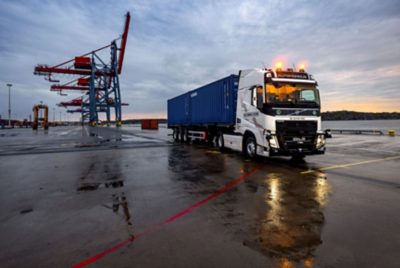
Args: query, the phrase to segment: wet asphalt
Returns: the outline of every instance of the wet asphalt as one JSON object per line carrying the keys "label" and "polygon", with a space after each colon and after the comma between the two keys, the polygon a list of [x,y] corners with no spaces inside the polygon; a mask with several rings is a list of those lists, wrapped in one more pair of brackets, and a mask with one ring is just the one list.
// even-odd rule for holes
{"label": "wet asphalt", "polygon": [[72,267],[77,264],[87,267],[283,267],[399,267],[400,231],[400,137],[353,135],[336,135],[328,141],[326,155],[307,157],[304,162],[294,162],[287,158],[248,160],[239,153],[228,151],[221,152],[205,143],[188,144],[174,143],[166,127],[156,131],[142,131],[138,127],[106,128],[58,127],[47,131],[26,129],[0,130],[0,267]]}

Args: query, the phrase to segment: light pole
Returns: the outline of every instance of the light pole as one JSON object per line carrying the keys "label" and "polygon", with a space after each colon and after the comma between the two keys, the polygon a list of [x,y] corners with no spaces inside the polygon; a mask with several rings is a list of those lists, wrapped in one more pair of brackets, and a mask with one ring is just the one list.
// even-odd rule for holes
{"label": "light pole", "polygon": [[53,122],[55,125],[55,109],[53,106]]}
{"label": "light pole", "polygon": [[12,85],[13,84],[9,83],[7,85],[9,90],[8,93],[9,91],[9,96],[8,111],[9,118],[9,122],[8,124],[10,128],[11,126],[11,101],[10,92]]}

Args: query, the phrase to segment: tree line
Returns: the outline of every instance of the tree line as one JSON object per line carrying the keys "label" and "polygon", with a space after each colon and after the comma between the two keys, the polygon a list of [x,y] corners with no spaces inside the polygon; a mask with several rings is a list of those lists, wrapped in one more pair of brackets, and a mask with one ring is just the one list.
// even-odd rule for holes
{"label": "tree line", "polygon": [[398,112],[376,112],[378,113],[370,112],[363,112],[349,111],[343,110],[345,111],[333,111],[323,112],[321,113],[322,119],[323,120],[372,120],[393,119],[400,119],[400,113]]}

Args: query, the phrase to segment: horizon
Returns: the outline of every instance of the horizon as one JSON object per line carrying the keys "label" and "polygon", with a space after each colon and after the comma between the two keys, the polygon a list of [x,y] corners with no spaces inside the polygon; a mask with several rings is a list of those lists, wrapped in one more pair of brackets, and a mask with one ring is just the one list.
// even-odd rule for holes
{"label": "horizon", "polygon": [[[163,117],[159,116],[160,117],[152,117],[147,115],[149,114],[143,114],[133,118],[132,117],[128,118],[123,118],[122,121],[137,120],[168,120],[167,116]],[[396,113],[400,115],[400,112],[365,112],[346,110],[339,110],[335,111],[324,111],[320,113],[333,113],[342,112],[355,113],[376,114],[387,113],[389,114]],[[66,122],[80,122],[79,119],[67,120],[69,119],[64,117],[61,121]],[[11,121],[22,121],[29,118],[19,119],[15,119],[11,118]],[[393,119],[389,118],[391,119],[369,119],[372,120],[400,120],[400,119]],[[53,122],[51,114],[49,112],[49,122]],[[60,122],[59,118],[56,117],[54,122]],[[6,118],[0,118],[0,120],[7,121],[9,120]],[[341,121],[343,120],[339,120],[337,121]],[[343,121],[347,121],[349,120],[345,120]],[[104,120],[103,118],[102,121]]]}
{"label": "horizon", "polygon": [[[8,118],[8,89],[6,84],[11,83],[11,100],[12,118],[23,119],[31,114],[32,106],[42,101],[49,106],[50,115],[54,107],[57,118],[60,112],[64,118],[78,119],[80,114],[66,115],[66,109],[57,107],[57,103],[79,97],[81,93],[67,92],[67,98],[50,91],[50,84],[41,77],[32,75],[34,66],[40,63],[54,65],[107,44],[121,34],[126,11],[130,11],[132,18],[123,71],[120,77],[122,101],[131,104],[122,110],[122,119],[134,116],[154,117],[167,115],[167,100],[183,93],[247,68],[272,67],[279,59],[288,67],[305,61],[307,71],[314,75],[319,84],[322,103],[322,111],[353,110],[361,112],[400,112],[400,48],[400,4],[396,1],[354,1],[350,3],[343,1],[330,2],[328,7],[324,2],[308,2],[298,1],[287,3],[276,1],[242,1],[238,0],[218,3],[212,1],[188,2],[139,1],[118,3],[102,0],[93,5],[88,1],[41,1],[39,5],[34,1],[15,1],[5,0],[0,3],[0,37],[3,41],[0,45],[0,60],[4,63],[0,67],[0,114],[3,119]],[[106,11],[109,17],[103,18]]]}

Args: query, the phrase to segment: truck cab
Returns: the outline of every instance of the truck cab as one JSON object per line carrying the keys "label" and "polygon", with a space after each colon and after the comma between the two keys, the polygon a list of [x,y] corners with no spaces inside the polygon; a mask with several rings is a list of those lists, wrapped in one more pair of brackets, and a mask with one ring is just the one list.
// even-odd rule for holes
{"label": "truck cab", "polygon": [[223,135],[224,146],[232,149],[241,150],[250,157],[261,156],[274,156],[278,155],[302,158],[307,155],[325,153],[325,135],[321,129],[320,99],[317,81],[302,68],[298,70],[277,68],[273,69],[253,69],[240,71],[237,98],[236,121],[234,133]]}

